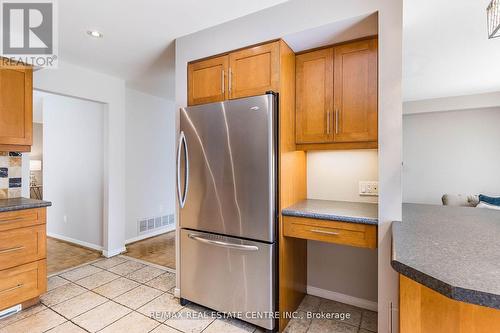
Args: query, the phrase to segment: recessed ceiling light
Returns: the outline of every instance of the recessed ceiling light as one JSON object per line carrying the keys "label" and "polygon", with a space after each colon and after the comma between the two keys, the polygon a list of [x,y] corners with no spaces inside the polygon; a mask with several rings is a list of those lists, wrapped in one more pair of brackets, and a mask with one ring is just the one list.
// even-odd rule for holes
{"label": "recessed ceiling light", "polygon": [[96,38],[102,38],[103,36],[104,35],[100,32],[96,30],[88,30],[87,33],[89,36]]}

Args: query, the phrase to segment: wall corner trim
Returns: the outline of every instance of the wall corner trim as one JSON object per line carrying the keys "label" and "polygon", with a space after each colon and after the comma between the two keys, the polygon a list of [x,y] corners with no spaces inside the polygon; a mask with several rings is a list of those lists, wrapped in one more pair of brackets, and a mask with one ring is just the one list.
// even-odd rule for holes
{"label": "wall corner trim", "polygon": [[315,287],[311,286],[307,286],[307,294],[314,296],[347,304],[354,306],[372,311],[378,311],[378,303],[368,300],[336,292]]}
{"label": "wall corner trim", "polygon": [[111,250],[103,250],[102,253],[104,257],[109,258],[119,255],[122,253],[126,252],[126,249],[124,245],[123,247]]}

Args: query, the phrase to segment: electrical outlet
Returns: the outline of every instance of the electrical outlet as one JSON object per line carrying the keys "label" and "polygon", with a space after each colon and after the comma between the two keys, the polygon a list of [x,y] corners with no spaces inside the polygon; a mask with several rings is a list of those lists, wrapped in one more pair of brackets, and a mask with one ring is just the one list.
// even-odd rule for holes
{"label": "electrical outlet", "polygon": [[359,195],[362,196],[378,196],[378,181],[359,181]]}
{"label": "electrical outlet", "polygon": [[67,217],[65,214],[63,217],[63,222],[66,223],[67,223]]}

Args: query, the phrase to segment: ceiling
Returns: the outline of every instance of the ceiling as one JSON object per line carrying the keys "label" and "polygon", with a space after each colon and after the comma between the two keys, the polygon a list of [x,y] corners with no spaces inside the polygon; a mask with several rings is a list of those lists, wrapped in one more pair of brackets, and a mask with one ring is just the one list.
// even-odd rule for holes
{"label": "ceiling", "polygon": [[404,0],[403,79],[403,96],[405,100],[415,100],[482,93],[500,90],[500,38],[489,40],[487,36],[486,15],[486,8],[490,0]]}
{"label": "ceiling", "polygon": [[[122,78],[133,88],[155,95],[174,99],[174,39],[281,3],[286,0],[213,0],[209,1],[189,0],[178,1],[170,0],[59,0],[59,55],[62,60]],[[403,100],[415,100],[496,91],[500,91],[500,38],[488,40],[486,34],[486,19],[485,8],[490,0],[404,0]],[[93,39],[86,35],[88,29],[97,29],[105,35],[103,39]],[[302,44],[310,39],[298,34],[290,37],[290,43],[296,42]],[[317,43],[330,36],[319,27]],[[342,24],[334,27],[342,32]]]}
{"label": "ceiling", "polygon": [[[173,75],[175,50],[173,44],[174,39],[281,3],[286,0],[213,0],[209,1],[189,0],[105,0],[59,0],[59,56],[61,60],[92,69],[125,79],[128,85],[145,92],[155,95],[174,99],[174,80]],[[99,39],[90,38],[85,32],[90,29],[96,29],[103,33],[104,38]]]}
{"label": "ceiling", "polygon": [[374,35],[378,35],[378,17],[377,13],[374,13],[335,22],[329,24],[299,32],[290,34],[282,37],[294,52],[299,52],[325,46]]}

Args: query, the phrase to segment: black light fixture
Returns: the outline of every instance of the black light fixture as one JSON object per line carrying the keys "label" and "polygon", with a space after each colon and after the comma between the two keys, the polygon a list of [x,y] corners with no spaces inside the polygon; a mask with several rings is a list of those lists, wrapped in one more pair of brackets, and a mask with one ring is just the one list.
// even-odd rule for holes
{"label": "black light fixture", "polygon": [[500,37],[500,0],[492,0],[490,4],[488,5],[487,10],[487,15],[488,35],[489,39]]}

